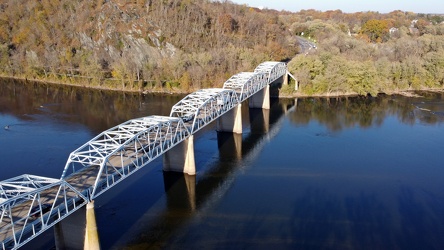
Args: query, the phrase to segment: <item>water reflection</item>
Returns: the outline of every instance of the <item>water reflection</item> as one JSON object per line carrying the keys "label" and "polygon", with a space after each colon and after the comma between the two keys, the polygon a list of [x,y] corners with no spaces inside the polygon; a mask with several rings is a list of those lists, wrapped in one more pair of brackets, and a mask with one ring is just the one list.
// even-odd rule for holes
{"label": "water reflection", "polygon": [[[274,100],[270,111],[254,110],[250,113],[247,105],[243,105],[244,132],[241,136],[228,133],[216,133],[211,125],[200,132],[195,142],[198,176],[188,176],[162,172],[161,160],[155,161],[99,198],[96,204],[99,230],[104,249],[195,248],[380,249],[442,249],[444,245],[442,234],[444,227],[444,194],[441,146],[443,139],[444,94],[423,92],[420,97],[384,96],[376,98],[358,98]],[[10,130],[0,130],[2,169],[2,176],[14,176],[27,172],[50,176],[59,177],[69,152],[88,140],[94,135],[126,120],[152,114],[168,114],[171,107],[181,97],[161,96],[147,96],[30,84],[1,82],[0,87],[0,120],[5,124],[12,124]]]}
{"label": "water reflection", "polygon": [[379,127],[386,118],[390,116],[396,117],[402,122],[406,124],[414,124],[417,122],[429,124],[444,123],[444,107],[443,103],[444,97],[444,93],[422,92],[418,92],[418,97],[391,96],[369,97],[337,98],[304,98],[298,100],[298,108],[289,116],[291,121],[296,124],[305,125],[313,121],[317,121],[327,127],[331,131],[340,131],[348,128],[357,127],[364,128],[375,127]]}
{"label": "water reflection", "polygon": [[114,126],[130,119],[151,115],[169,115],[171,108],[182,97],[171,95],[145,95],[111,91],[105,91],[61,85],[53,85],[17,80],[8,80],[2,79],[0,82],[1,97],[0,102],[0,113],[17,116],[21,120],[33,120],[35,115],[46,115],[63,122],[70,123],[79,123],[87,126],[97,134]]}
{"label": "water reflection", "polygon": [[166,206],[164,210],[157,215],[155,221],[150,221],[143,230],[143,238],[139,233],[139,237],[127,246],[129,248],[157,248],[170,247],[174,238],[181,234],[181,228],[186,225],[189,221],[205,211],[209,207],[223,199],[224,195],[233,183],[237,173],[244,170],[249,166],[246,162],[257,157],[265,143],[279,130],[280,122],[285,115],[289,108],[293,107],[293,100],[280,100],[274,99],[271,104],[271,110],[265,111],[265,115],[261,109],[245,109],[253,117],[248,120],[252,123],[247,125],[251,127],[249,132],[244,135],[221,132],[217,132],[217,139],[219,156],[216,161],[210,163],[206,170],[202,171],[196,176],[189,176],[185,174],[163,172],[165,186],[166,202]]}
{"label": "water reflection", "polygon": [[[441,229],[443,216],[441,203],[434,199],[419,201],[416,192],[410,187],[402,186],[397,196],[397,206],[399,210],[399,214],[392,210],[378,193],[364,192],[343,197],[329,190],[317,188],[308,188],[295,200],[291,230],[292,234],[302,242],[292,242],[291,246],[308,249],[442,249],[442,240],[437,232]],[[431,203],[434,211],[428,210]]]}

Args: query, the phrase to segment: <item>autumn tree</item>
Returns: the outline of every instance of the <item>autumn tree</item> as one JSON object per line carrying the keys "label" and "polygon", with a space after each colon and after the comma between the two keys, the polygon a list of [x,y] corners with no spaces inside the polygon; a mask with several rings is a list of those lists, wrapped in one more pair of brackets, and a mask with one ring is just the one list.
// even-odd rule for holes
{"label": "autumn tree", "polygon": [[237,21],[230,15],[230,14],[226,13],[221,15],[218,17],[219,26],[220,25],[223,32],[227,32],[230,33],[236,30],[238,27]]}
{"label": "autumn tree", "polygon": [[372,19],[368,21],[361,27],[360,34],[366,36],[371,42],[375,42],[379,43],[385,41],[389,32],[389,28],[388,23],[386,20],[380,20]]}
{"label": "autumn tree", "polygon": [[427,27],[432,24],[428,21],[423,19],[419,19],[415,24],[415,28],[417,28],[421,36],[422,35],[424,34],[427,33]]}

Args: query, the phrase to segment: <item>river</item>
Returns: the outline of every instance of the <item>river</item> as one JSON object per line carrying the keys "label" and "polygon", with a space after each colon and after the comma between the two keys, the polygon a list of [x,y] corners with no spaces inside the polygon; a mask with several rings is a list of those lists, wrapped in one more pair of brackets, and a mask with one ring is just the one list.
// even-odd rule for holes
{"label": "river", "polygon": [[[444,249],[444,157],[442,153],[444,138],[444,93],[419,92],[419,97],[390,96],[325,99],[318,98],[290,99],[272,99],[271,111],[251,110],[243,104],[243,134],[239,136],[216,132],[214,125],[210,125],[195,136],[196,173],[196,177],[162,172],[162,159],[157,160],[95,200],[97,221],[102,249],[396,249]],[[172,106],[183,97],[171,95],[143,95],[1,80],[0,85],[0,137],[1,181],[24,173],[59,178],[70,152],[76,149],[99,133],[129,119],[151,115],[168,115]],[[53,231],[49,230],[22,249],[54,249]]]}

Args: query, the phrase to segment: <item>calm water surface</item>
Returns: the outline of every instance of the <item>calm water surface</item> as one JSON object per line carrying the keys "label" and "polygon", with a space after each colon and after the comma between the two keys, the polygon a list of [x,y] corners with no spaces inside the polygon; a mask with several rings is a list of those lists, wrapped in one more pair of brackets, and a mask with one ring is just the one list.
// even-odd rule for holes
{"label": "calm water surface", "polygon": [[[249,109],[243,104],[244,133],[239,136],[215,132],[215,126],[210,126],[195,136],[195,148],[197,173],[195,177],[163,173],[161,159],[155,161],[96,200],[96,212],[102,249],[269,249],[274,247],[281,249],[444,249],[444,157],[442,153],[442,144],[444,140],[444,94],[419,93],[421,97],[409,98],[397,96],[372,98],[273,100],[270,112]],[[69,153],[99,133],[129,119],[150,115],[168,115],[171,108],[181,97],[170,96],[138,95],[0,81],[0,138],[1,180],[27,173],[59,178]],[[54,247],[53,231],[49,231],[27,245],[24,249],[50,249]],[[10,124],[8,131],[2,128]]]}

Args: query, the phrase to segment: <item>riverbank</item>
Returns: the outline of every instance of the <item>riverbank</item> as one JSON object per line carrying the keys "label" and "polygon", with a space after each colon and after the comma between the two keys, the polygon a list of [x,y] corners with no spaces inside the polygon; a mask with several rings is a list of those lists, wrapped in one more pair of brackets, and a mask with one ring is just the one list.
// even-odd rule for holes
{"label": "riverbank", "polygon": [[[289,93],[286,91],[281,91],[277,97],[282,98],[308,98],[312,97],[325,98],[330,98],[351,97],[355,97],[360,96],[358,93],[354,92],[333,92],[329,93],[311,94],[307,94],[300,92],[293,92]],[[377,94],[380,95],[389,95],[387,96],[396,95],[400,95],[408,97],[419,97],[421,96],[415,93],[416,92],[420,91],[437,92],[444,92],[444,89],[430,88],[423,88],[421,89],[413,89],[393,91],[385,92],[381,92]],[[288,88],[293,87],[295,86],[289,86],[291,87],[286,87]]]}
{"label": "riverbank", "polygon": [[[184,91],[178,88],[161,88],[163,89],[153,88],[149,90],[145,89],[141,90],[119,88],[115,88],[108,86],[91,85],[79,83],[72,83],[38,79],[30,79],[21,77],[7,76],[0,76],[0,79],[8,79],[27,82],[32,82],[40,84],[47,84],[61,86],[77,87],[87,89],[107,91],[131,93],[136,94],[149,94],[172,95],[186,95],[198,90]],[[290,85],[285,89],[281,88],[278,92],[271,95],[272,97],[285,98],[311,98],[309,97],[325,98],[355,97],[360,96],[358,93],[350,92],[338,92],[315,94],[307,94],[300,92],[292,92],[288,90],[292,87]],[[400,95],[408,97],[421,97],[414,92],[419,91],[440,92],[444,92],[444,89],[428,88],[424,88],[422,89],[414,89],[385,92],[378,93],[378,94],[391,95]]]}
{"label": "riverbank", "polygon": [[158,89],[154,88],[149,90],[132,89],[116,88],[108,86],[101,86],[93,84],[75,83],[48,80],[38,79],[33,78],[33,79],[26,78],[22,77],[8,76],[0,76],[0,79],[7,79],[20,81],[27,82],[33,82],[39,84],[47,84],[59,86],[77,87],[79,88],[99,90],[107,91],[120,92],[139,94],[157,94],[180,95],[184,95],[192,92],[183,91],[178,89],[166,89],[168,88]]}

